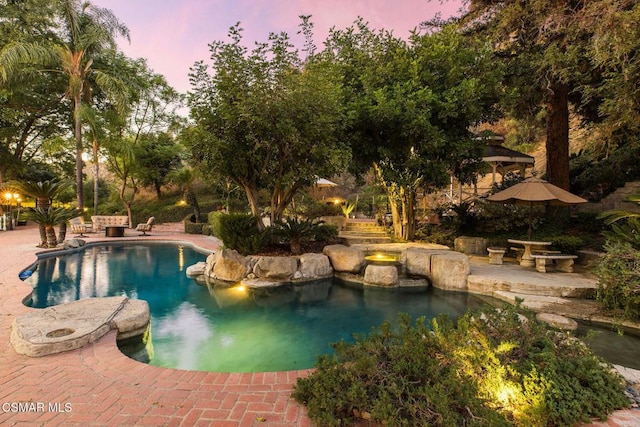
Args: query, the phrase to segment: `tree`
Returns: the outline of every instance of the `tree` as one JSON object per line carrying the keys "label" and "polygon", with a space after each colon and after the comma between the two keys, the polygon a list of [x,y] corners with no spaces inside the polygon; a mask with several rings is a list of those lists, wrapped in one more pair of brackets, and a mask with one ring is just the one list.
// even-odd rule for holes
{"label": "tree", "polygon": [[82,210],[84,206],[83,189],[83,151],[81,109],[84,101],[91,96],[89,82],[93,81],[107,93],[111,93],[118,99],[122,100],[124,92],[121,81],[114,75],[110,75],[94,65],[99,57],[107,50],[116,50],[115,36],[129,37],[128,29],[120,22],[110,10],[94,6],[88,2],[82,3],[78,0],[57,0],[55,5],[61,26],[62,39],[58,39],[51,43],[45,44],[18,42],[11,42],[0,51],[0,78],[6,82],[10,75],[26,64],[35,64],[43,66],[45,71],[50,70],[63,74],[68,79],[65,96],[72,100],[76,158],[76,188],[78,208]]}
{"label": "tree", "polygon": [[[35,222],[44,230],[46,238],[46,242],[41,242],[41,246],[47,248],[55,248],[60,241],[64,240],[64,236],[66,233],[66,222],[77,215],[77,211],[61,207],[49,207],[45,209],[41,207],[28,210],[25,214],[26,218]],[[56,237],[55,226],[60,225],[60,238]]]}
{"label": "tree", "polygon": [[[123,81],[128,91],[128,108],[114,111],[115,115],[105,122],[105,132],[102,144],[109,169],[119,179],[119,196],[128,213],[129,223],[133,223],[131,208],[143,179],[150,176],[149,169],[154,169],[153,161],[159,159],[163,161],[168,157],[175,160],[172,147],[173,139],[169,136],[181,121],[175,112],[180,106],[181,96],[167,84],[165,79],[148,68],[146,61],[142,59],[132,60],[122,55],[117,55],[113,60],[112,68],[121,70]],[[140,167],[139,160],[149,159],[144,169]],[[154,146],[154,141],[161,143]]]}
{"label": "tree", "polygon": [[455,21],[459,23],[463,32],[471,37],[481,34],[490,36],[496,47],[496,59],[506,65],[506,82],[513,91],[509,110],[517,117],[535,117],[543,113],[546,129],[547,180],[564,189],[569,189],[569,105],[573,106],[586,123],[609,122],[609,129],[601,128],[606,139],[621,128],[620,116],[624,116],[627,126],[637,117],[638,105],[632,96],[635,78],[631,71],[638,60],[628,53],[637,51],[638,42],[639,4],[634,0],[601,0],[586,2],[580,0],[562,1],[539,0],[521,1],[489,0],[470,0],[464,2],[469,10]]}
{"label": "tree", "polygon": [[440,187],[445,184],[452,172],[464,179],[468,171],[460,165],[471,165],[481,154],[481,147],[473,139],[469,127],[483,120],[489,120],[495,116],[500,84],[500,68],[492,65],[489,46],[480,42],[468,43],[450,26],[437,33],[422,35],[414,33],[408,43],[385,31],[372,31],[360,18],[354,26],[342,31],[331,31],[323,59],[338,65],[342,76],[348,119],[346,131],[354,153],[359,153],[354,159],[354,171],[361,173],[373,166],[378,179],[386,190],[392,212],[396,237],[411,240],[414,236],[416,192],[420,188]]}
{"label": "tree", "polygon": [[196,194],[194,190],[194,185],[197,175],[194,169],[187,167],[183,167],[181,168],[172,170],[168,176],[169,181],[179,186],[182,190],[184,198],[187,204],[193,208],[196,222],[201,222],[201,213]]}
{"label": "tree", "polygon": [[168,174],[179,167],[181,162],[180,153],[180,148],[167,132],[144,136],[136,147],[136,158],[137,168],[136,173],[143,185],[153,187],[158,198],[162,197],[161,188],[166,182],[168,178]]}
{"label": "tree", "polygon": [[329,176],[344,168],[350,156],[348,147],[339,140],[341,112],[340,92],[330,68],[312,60],[301,61],[285,33],[269,35],[269,43],[259,43],[250,53],[242,44],[242,30],[238,24],[230,29],[231,43],[218,42],[211,43],[212,73],[202,60],[193,66],[190,74],[192,86],[189,101],[192,116],[204,139],[190,141],[193,158],[222,180],[229,179],[244,189],[253,215],[259,216],[263,207],[258,193],[264,189],[269,195],[269,211],[272,224],[277,221],[298,190],[313,182],[316,176]]}
{"label": "tree", "polygon": [[[66,106],[63,101],[64,81],[58,76],[46,76],[30,67],[22,67],[18,72],[12,73],[13,78],[5,80],[0,77],[0,183],[26,175],[26,166],[41,161],[43,152],[47,140],[63,134],[68,131],[66,124],[67,119]],[[0,53],[9,45],[19,43],[43,43],[50,40],[57,40],[58,36],[54,30],[54,14],[50,2],[42,0],[31,0],[27,2],[0,2]],[[4,74],[5,70],[0,64],[0,74]]]}
{"label": "tree", "polygon": [[41,246],[46,247],[49,242],[47,242],[47,226],[61,225],[60,233],[63,237],[66,233],[66,220],[70,219],[60,213],[63,211],[50,211],[54,199],[71,186],[68,182],[59,180],[49,180],[36,182],[30,181],[22,182],[16,180],[9,184],[19,192],[36,199],[36,213],[32,214],[32,219],[38,223],[40,228]]}

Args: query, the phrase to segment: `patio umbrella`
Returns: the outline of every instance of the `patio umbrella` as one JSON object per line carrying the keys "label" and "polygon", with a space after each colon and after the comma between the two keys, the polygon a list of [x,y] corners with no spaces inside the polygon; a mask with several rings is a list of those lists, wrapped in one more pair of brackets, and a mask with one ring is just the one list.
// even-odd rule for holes
{"label": "patio umbrella", "polygon": [[532,210],[534,205],[550,205],[559,206],[586,203],[586,200],[546,181],[536,177],[530,177],[504,190],[490,196],[486,199],[491,202],[511,203],[529,205],[529,237],[531,236]]}

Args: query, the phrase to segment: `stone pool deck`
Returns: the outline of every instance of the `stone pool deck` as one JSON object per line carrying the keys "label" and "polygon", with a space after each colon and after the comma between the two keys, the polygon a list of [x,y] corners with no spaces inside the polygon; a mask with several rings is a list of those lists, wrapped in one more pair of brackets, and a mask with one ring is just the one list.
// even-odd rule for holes
{"label": "stone pool deck", "polygon": [[[69,425],[158,426],[266,426],[275,427],[312,425],[303,407],[290,398],[291,387],[299,376],[307,376],[310,370],[242,374],[236,373],[212,373],[160,368],[137,362],[123,355],[116,346],[116,334],[113,330],[96,342],[80,349],[34,359],[17,354],[9,342],[12,321],[18,316],[34,310],[24,306],[21,301],[30,291],[30,287],[18,279],[18,273],[36,260],[36,253],[42,250],[34,246],[39,240],[37,227],[30,225],[12,231],[0,232],[0,425],[41,426]],[[140,238],[135,230],[128,230],[123,240],[182,240],[206,249],[216,249],[220,245],[216,238],[183,234],[181,224],[155,225],[151,236]],[[486,259],[472,259],[472,275],[482,279],[498,277],[503,288],[509,287],[503,283],[520,283],[518,266],[505,264],[502,269],[485,269]],[[640,426],[640,410],[628,410],[615,413],[607,422],[591,424],[595,426]],[[567,281],[592,280],[578,272],[570,275],[554,274],[548,289],[563,288]],[[93,233],[88,241],[115,241]],[[523,289],[515,287],[506,290],[505,300]]]}

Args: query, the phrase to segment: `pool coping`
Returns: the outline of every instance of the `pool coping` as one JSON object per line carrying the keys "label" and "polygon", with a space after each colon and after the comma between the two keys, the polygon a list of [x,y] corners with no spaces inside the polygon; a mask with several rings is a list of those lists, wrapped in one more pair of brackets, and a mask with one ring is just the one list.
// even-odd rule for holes
{"label": "pool coping", "polygon": [[[152,366],[130,359],[117,349],[115,331],[109,332],[101,339],[80,349],[39,358],[32,358],[17,354],[9,342],[12,321],[17,316],[35,309],[24,306],[21,301],[32,289],[17,277],[21,270],[37,261],[37,253],[58,252],[34,247],[39,240],[38,226],[27,226],[12,231],[0,233],[0,325],[4,338],[0,347],[0,424],[27,423],[31,425],[149,425],[186,426],[214,425],[218,427],[258,425],[276,427],[312,425],[304,407],[293,400],[290,395],[297,378],[307,376],[313,370],[249,373],[225,373],[190,371]],[[153,235],[141,237],[108,238],[90,237],[92,243],[127,241],[162,241],[191,243],[205,250],[215,250],[220,243],[206,236],[185,234],[175,225],[165,227],[155,226]],[[640,426],[640,410],[617,411],[609,420],[631,420]],[[594,426],[609,424],[596,422]]]}

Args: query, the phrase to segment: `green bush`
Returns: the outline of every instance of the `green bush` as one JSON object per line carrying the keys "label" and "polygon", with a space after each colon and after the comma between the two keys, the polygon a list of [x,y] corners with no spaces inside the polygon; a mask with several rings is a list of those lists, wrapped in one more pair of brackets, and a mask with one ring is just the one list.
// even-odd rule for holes
{"label": "green bush", "polygon": [[584,247],[584,242],[582,238],[575,236],[554,236],[547,239],[552,242],[552,248],[558,250],[564,254],[575,254]]}
{"label": "green bush", "polygon": [[337,238],[339,233],[337,226],[329,224],[318,224],[315,228],[313,237],[315,241],[322,242],[328,242],[333,241]]}
{"label": "green bush", "polygon": [[548,330],[530,314],[520,318],[516,307],[506,307],[501,310],[485,309],[483,313],[469,312],[459,319],[456,326],[444,316],[432,320],[429,328],[422,317],[412,325],[408,315],[400,315],[398,331],[387,322],[367,336],[357,336],[354,344],[342,342],[333,345],[335,355],[319,357],[315,370],[309,377],[298,379],[293,394],[294,398],[307,406],[309,416],[320,426],[352,425],[358,417],[380,425],[405,426],[423,425],[446,426],[571,426],[579,422],[589,422],[592,417],[604,418],[614,410],[628,406],[622,379],[580,342],[566,334]]}
{"label": "green bush", "polygon": [[185,229],[185,233],[190,234],[203,234],[203,227],[208,224],[204,222],[199,222],[193,221],[197,218],[192,214],[184,218],[183,221]]}
{"label": "green bush", "polygon": [[215,220],[211,225],[215,236],[219,238],[223,241],[225,247],[236,250],[243,255],[254,254],[260,251],[268,242],[269,232],[258,229],[258,218],[248,214],[243,214],[232,213],[228,214],[221,214],[218,216],[214,216]]}
{"label": "green bush", "polygon": [[640,320],[640,251],[634,248],[628,243],[613,240],[605,244],[605,255],[595,264],[594,273],[598,279],[596,299],[604,309],[621,312],[619,316],[636,322]]}
{"label": "green bush", "polygon": [[213,211],[208,213],[208,223],[211,227],[212,234],[218,238],[221,232],[221,227],[220,218],[227,213],[220,211]]}

